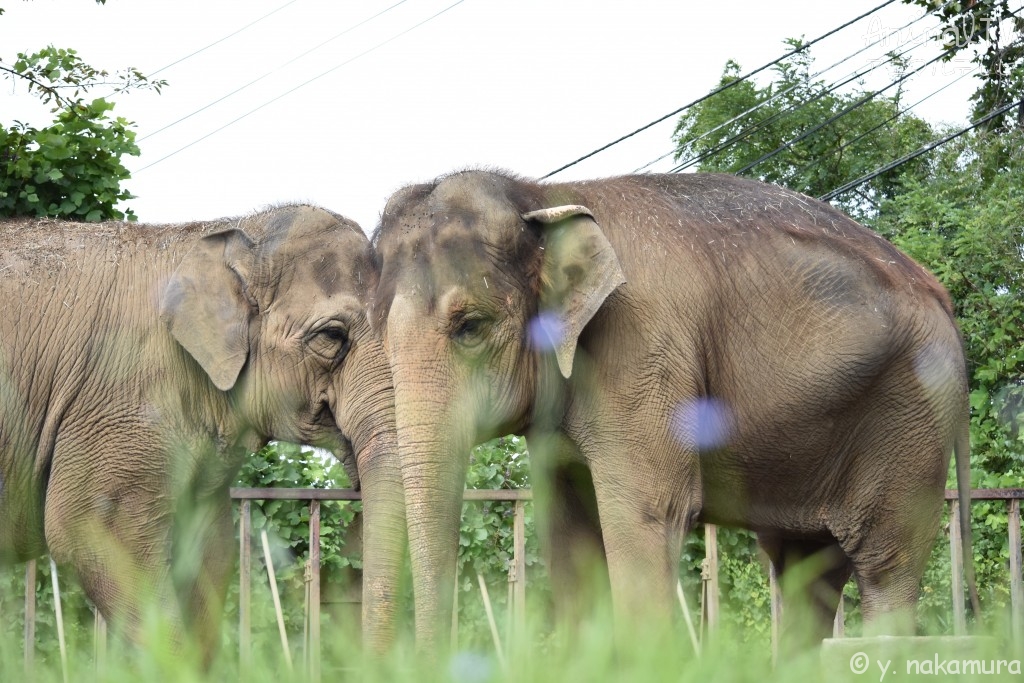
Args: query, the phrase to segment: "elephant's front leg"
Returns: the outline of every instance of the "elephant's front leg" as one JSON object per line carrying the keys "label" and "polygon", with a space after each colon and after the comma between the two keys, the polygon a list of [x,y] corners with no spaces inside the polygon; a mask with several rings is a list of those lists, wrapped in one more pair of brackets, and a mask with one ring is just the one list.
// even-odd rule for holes
{"label": "elephant's front leg", "polygon": [[701,492],[698,459],[673,432],[665,402],[650,394],[640,404],[607,400],[588,434],[579,434],[583,453],[592,471],[610,577],[617,632],[620,637],[634,637],[642,633],[664,633],[675,613],[675,594],[682,543],[698,517],[701,507]]}

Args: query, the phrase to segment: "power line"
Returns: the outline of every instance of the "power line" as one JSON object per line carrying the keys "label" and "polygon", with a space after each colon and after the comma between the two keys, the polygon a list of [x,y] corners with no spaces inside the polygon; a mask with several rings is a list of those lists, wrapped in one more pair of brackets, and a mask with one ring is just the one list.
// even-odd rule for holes
{"label": "power line", "polygon": [[[928,11],[867,45],[851,54],[809,76],[806,80],[816,79],[866,51],[886,41],[915,24],[930,17],[932,13]],[[691,145],[740,120],[779,98],[795,90],[800,84],[796,84],[775,93],[725,122],[721,123],[691,140],[686,141],[686,145]],[[634,174],[640,172],[678,152],[679,150],[673,149],[654,160],[634,170]],[[682,170],[698,162],[691,159],[682,166],[674,168],[673,172]],[[900,55],[900,57],[925,42],[921,41]],[[859,74],[855,69],[855,78],[870,72],[873,68]],[[952,3],[955,0],[947,0],[938,10]],[[828,92],[849,81],[848,80],[829,89]],[[754,129],[762,127],[760,122],[754,125]],[[794,107],[790,107],[785,111],[790,111]]]}
{"label": "power line", "polygon": [[433,20],[465,1],[466,0],[457,0],[457,1],[411,27],[335,66],[309,79],[252,109],[205,135],[185,145],[147,165],[135,171],[136,174],[149,168],[175,155],[229,127],[262,109],[348,64],[386,45]]}
{"label": "power line", "polygon": [[788,114],[798,110],[827,96],[843,86],[868,74],[873,71],[886,65],[896,59],[904,56],[927,43],[927,38],[919,42],[911,45],[902,52],[859,72],[855,71],[840,81],[832,84],[805,101],[792,103],[787,107],[775,113],[736,133],[724,141],[694,157],[689,158],[669,171],[674,173],[682,171],[714,156]]}
{"label": "power line", "polygon": [[[903,75],[885,87],[868,94],[863,98],[845,108],[825,121],[784,143],[779,147],[736,171],[737,175],[742,174],[765,161],[788,149],[849,113],[870,101],[877,95],[902,82],[911,76],[919,72],[926,67],[958,51],[958,46],[954,44],[929,61]],[[1011,16],[1020,11],[1023,7],[1011,14]]]}
{"label": "power line", "polygon": [[[857,142],[915,108],[932,97],[947,89],[967,76],[971,75],[979,69],[979,65],[975,65],[972,69],[966,71],[956,78],[948,82],[912,104],[896,112],[881,122],[844,143],[834,151],[838,154],[851,145]],[[823,155],[819,157],[799,170],[801,175],[821,164],[824,159]]]}
{"label": "power line", "polygon": [[799,52],[891,4],[897,0],[886,0],[882,4],[826,33],[784,54],[775,60],[747,73],[742,76],[671,112],[613,141],[540,177],[543,180],[571,167],[625,140],[664,121],[701,102],[742,82]]}
{"label": "power line", "polygon": [[926,67],[938,61],[955,50],[957,46],[952,46],[935,57],[916,68],[906,73],[888,85],[867,95],[846,107],[826,120],[784,143],[774,150],[761,156],[756,160],[748,164],[736,172],[737,176],[751,169],[755,166],[773,157],[805,139],[870,101],[877,95],[902,82],[914,74],[919,72]]}
{"label": "power line", "polygon": [[853,181],[847,183],[819,197],[823,201],[828,201],[839,195],[846,192],[926,153],[970,131],[1015,107],[1024,106],[1024,99],[1010,103],[1000,108],[979,119],[968,126],[955,132],[933,141],[910,153]]}
{"label": "power line", "polygon": [[408,0],[401,0],[368,18],[347,28],[286,62],[205,105],[194,111],[138,139],[141,142],[175,126],[246,89],[337,39],[401,5]]}
{"label": "power line", "polygon": [[282,10],[298,1],[299,0],[291,0],[233,32],[213,42],[150,73],[149,76],[151,77],[188,59],[242,32]]}

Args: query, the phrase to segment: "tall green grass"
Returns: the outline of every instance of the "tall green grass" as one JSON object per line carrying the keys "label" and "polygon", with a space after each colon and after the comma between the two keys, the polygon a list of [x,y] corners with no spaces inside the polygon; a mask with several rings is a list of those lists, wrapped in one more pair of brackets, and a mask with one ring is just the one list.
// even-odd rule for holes
{"label": "tall green grass", "polygon": [[[540,593],[529,605],[526,633],[517,638],[507,630],[504,605],[494,605],[506,662],[497,657],[490,632],[462,634],[455,652],[416,655],[410,629],[405,627],[393,651],[382,657],[362,654],[350,629],[334,622],[329,612],[323,619],[320,665],[323,681],[390,681],[415,683],[562,682],[711,681],[880,681],[879,663],[890,663],[884,680],[1024,681],[1004,664],[1002,675],[945,675],[907,673],[906,660],[963,659],[963,653],[929,641],[917,649],[892,650],[876,644],[858,646],[871,665],[863,674],[854,674],[848,656],[823,662],[817,648],[781,656],[773,667],[771,645],[728,622],[704,638],[700,653],[695,652],[684,627],[653,629],[640,623],[616,632],[605,608],[598,607],[576,630],[553,630],[548,606]],[[255,683],[300,683],[310,680],[297,632],[290,633],[293,667],[290,671],[283,656],[272,613],[265,612],[270,597],[257,590],[254,594],[253,646],[248,667],[239,664],[236,621],[225,621],[221,652],[210,670],[204,670],[195,651],[172,651],[167,645],[166,629],[154,610],[143,629],[142,644],[130,644],[111,636],[104,665],[96,663],[89,623],[68,625],[77,635],[69,640],[69,681],[86,683],[130,683],[156,681],[171,683],[198,683],[240,681]],[[33,681],[40,683],[63,683],[60,657],[52,643],[41,643],[36,655],[33,679],[26,678],[20,635],[7,628],[0,642],[0,682]],[[1011,643],[1008,622],[994,617],[983,634],[988,637],[970,656],[989,661],[1024,661],[1024,643]],[[5,596],[0,617],[7,623],[16,620],[17,601]]]}

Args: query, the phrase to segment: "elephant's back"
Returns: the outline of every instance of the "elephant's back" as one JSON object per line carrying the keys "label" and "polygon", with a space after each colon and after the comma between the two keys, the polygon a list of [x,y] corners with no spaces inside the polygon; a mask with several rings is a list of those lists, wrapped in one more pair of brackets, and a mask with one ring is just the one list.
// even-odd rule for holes
{"label": "elephant's back", "polygon": [[[931,274],[885,239],[824,202],[777,186],[730,175],[697,173],[636,175],[574,184],[614,245],[627,270],[632,262],[650,271],[653,257],[662,267],[685,266],[723,282],[770,269],[772,264],[798,263],[803,268],[810,262],[843,264],[861,271],[861,280],[872,280],[889,289],[912,288],[942,303],[952,313],[947,293]],[[831,288],[843,284],[839,279],[819,280]]]}
{"label": "elephant's back", "polygon": [[[581,201],[591,209],[619,256],[626,282],[607,304],[614,310],[602,320],[627,334],[651,340],[646,349],[679,349],[695,357],[681,358],[676,367],[697,368],[702,377],[686,378],[721,395],[757,393],[758,418],[828,410],[831,406],[805,404],[800,396],[820,396],[839,384],[852,393],[866,391],[884,372],[899,364],[910,366],[936,354],[948,359],[943,371],[963,376],[963,353],[948,294],[935,277],[890,243],[828,205],[792,191],[728,175],[688,174],[632,176],[577,184]],[[950,395],[963,393],[960,378],[950,385]]]}

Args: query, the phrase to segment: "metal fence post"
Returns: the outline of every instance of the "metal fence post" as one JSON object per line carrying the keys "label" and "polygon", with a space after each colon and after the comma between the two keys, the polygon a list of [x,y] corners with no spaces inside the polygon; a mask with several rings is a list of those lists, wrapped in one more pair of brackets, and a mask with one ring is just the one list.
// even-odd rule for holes
{"label": "metal fence post", "polygon": [[770,615],[771,625],[771,658],[773,667],[777,666],[782,626],[782,613],[783,609],[782,598],[782,593],[774,563],[768,562],[769,576]]}
{"label": "metal fence post", "polygon": [[833,626],[833,638],[843,638],[845,635],[845,627],[844,598],[842,589],[840,589],[839,600]]}
{"label": "metal fence post", "polygon": [[24,631],[24,664],[26,677],[31,679],[34,671],[34,648],[36,613],[36,585],[37,565],[36,560],[30,560],[27,564],[25,572],[25,608]]}
{"label": "metal fence post", "polygon": [[314,499],[309,502],[310,508],[309,531],[309,561],[310,565],[309,590],[309,611],[307,617],[309,628],[309,637],[307,657],[309,675],[312,683],[319,683],[321,674],[320,667],[321,644],[320,639],[320,611],[321,589],[320,583],[321,557],[321,530],[320,526],[321,518],[320,501]]}
{"label": "metal fence post", "polygon": [[105,678],[107,648],[108,642],[106,621],[99,609],[95,607],[94,618],[94,660],[97,677],[101,679]]}
{"label": "metal fence post", "polygon": [[963,587],[962,541],[960,531],[960,517],[958,501],[954,499],[951,504],[949,527],[951,562],[951,576],[954,635],[964,635],[966,631],[966,620]]}
{"label": "metal fence post", "polygon": [[239,534],[240,542],[239,597],[239,656],[240,668],[244,676],[251,666],[251,503],[249,499],[241,500],[239,516],[240,530]]}
{"label": "metal fence post", "polygon": [[516,500],[514,507],[513,548],[512,568],[514,572],[514,578],[512,608],[514,616],[515,642],[520,643],[525,633],[526,618],[525,610],[526,568],[525,535],[525,500]]}
{"label": "metal fence post", "polygon": [[704,608],[706,612],[709,633],[717,628],[719,620],[719,579],[718,574],[719,566],[717,536],[717,526],[713,524],[705,524],[705,546],[706,556],[702,566],[702,579],[704,587]]}
{"label": "metal fence post", "polygon": [[1022,576],[1021,504],[1019,497],[1009,500],[1008,531],[1010,555],[1009,563],[1011,591],[1011,617],[1012,631],[1014,642],[1020,643],[1024,642],[1024,576]]}

